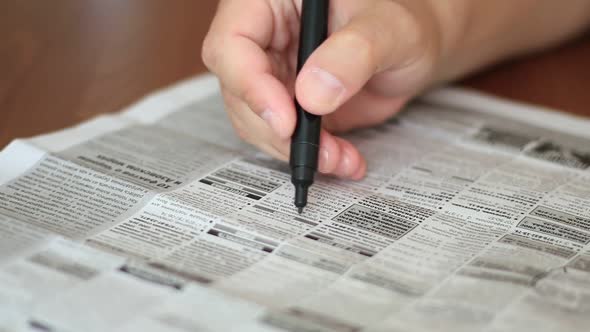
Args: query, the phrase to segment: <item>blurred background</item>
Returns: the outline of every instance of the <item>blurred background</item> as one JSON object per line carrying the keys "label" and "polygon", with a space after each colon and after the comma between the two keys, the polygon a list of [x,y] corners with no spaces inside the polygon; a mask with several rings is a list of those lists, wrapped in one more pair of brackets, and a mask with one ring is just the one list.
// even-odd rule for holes
{"label": "blurred background", "polygon": [[[201,45],[215,11],[217,0],[0,0],[0,149],[16,137],[26,137],[70,126],[98,114],[117,111],[154,90],[205,71],[200,56]],[[590,37],[584,36],[559,48],[496,66],[466,79],[458,84],[501,96],[582,115],[590,116]]]}

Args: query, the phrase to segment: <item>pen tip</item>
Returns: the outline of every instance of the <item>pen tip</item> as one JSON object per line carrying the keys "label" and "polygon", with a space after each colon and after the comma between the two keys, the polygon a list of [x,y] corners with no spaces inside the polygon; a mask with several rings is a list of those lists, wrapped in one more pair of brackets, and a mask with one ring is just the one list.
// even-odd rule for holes
{"label": "pen tip", "polygon": [[302,214],[303,210],[303,207],[298,207],[298,213],[301,214]]}

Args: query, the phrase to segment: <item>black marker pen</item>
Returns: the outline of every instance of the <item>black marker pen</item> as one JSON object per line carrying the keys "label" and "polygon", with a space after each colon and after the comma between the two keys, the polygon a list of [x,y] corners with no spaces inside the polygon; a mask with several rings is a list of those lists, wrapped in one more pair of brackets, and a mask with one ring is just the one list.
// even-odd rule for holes
{"label": "black marker pen", "polygon": [[[295,187],[295,204],[300,214],[307,203],[308,188],[313,184],[314,176],[318,166],[319,141],[321,126],[321,116],[314,115],[307,112],[295,100],[297,115],[297,124],[292,138],[290,156],[290,164],[292,172],[292,182]],[[327,38],[329,5],[329,0],[303,0],[302,8],[300,38],[297,69],[298,74],[309,57],[322,42]]]}

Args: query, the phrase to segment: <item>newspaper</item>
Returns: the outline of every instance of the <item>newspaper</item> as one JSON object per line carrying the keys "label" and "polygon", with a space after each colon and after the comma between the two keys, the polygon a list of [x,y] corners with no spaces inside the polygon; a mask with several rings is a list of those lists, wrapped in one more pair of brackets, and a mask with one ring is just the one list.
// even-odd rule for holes
{"label": "newspaper", "polygon": [[347,135],[369,160],[368,177],[358,183],[320,176],[310,192],[309,205],[301,216],[295,210],[288,166],[264,155],[237,139],[224,113],[215,78],[204,75],[145,98],[120,114],[106,115],[59,132],[11,143],[0,155],[0,331],[348,331],[584,331],[590,323],[590,121],[450,88],[430,93],[381,126]]}

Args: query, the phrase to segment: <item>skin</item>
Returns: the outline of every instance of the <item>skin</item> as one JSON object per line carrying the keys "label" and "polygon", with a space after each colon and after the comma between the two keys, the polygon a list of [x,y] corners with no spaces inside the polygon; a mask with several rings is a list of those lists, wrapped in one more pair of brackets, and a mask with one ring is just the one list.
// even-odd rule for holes
{"label": "skin", "polygon": [[568,0],[567,4],[553,0],[504,0],[484,1],[460,0],[331,0],[329,38],[312,54],[298,76],[296,68],[301,0],[222,0],[204,43],[202,57],[207,67],[218,76],[229,117],[236,131],[241,138],[276,158],[288,160],[290,140],[296,121],[293,99],[295,95],[306,111],[323,116],[323,128],[320,139],[320,172],[354,180],[361,179],[366,173],[367,163],[356,148],[336,134],[353,129],[377,125],[396,113],[412,98],[429,86],[454,79],[499,60],[550,47],[583,31],[590,21],[590,0]]}

